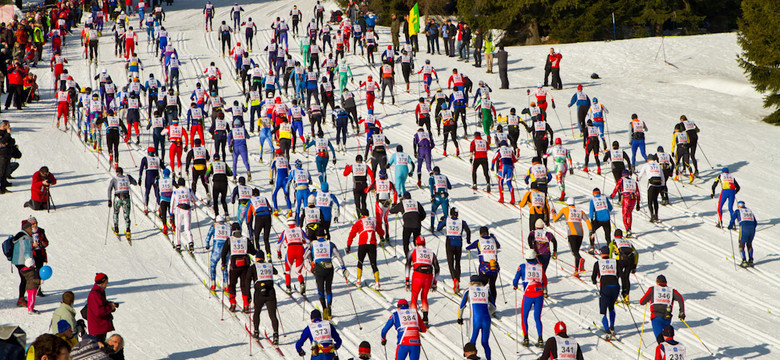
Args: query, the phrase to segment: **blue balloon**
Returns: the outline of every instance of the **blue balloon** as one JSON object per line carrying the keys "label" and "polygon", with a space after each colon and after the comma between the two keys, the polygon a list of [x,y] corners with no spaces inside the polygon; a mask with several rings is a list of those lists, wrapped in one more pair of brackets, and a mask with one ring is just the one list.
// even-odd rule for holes
{"label": "blue balloon", "polygon": [[53,272],[52,268],[48,265],[43,265],[39,271],[39,275],[42,281],[43,280],[47,280],[51,278],[53,273]]}

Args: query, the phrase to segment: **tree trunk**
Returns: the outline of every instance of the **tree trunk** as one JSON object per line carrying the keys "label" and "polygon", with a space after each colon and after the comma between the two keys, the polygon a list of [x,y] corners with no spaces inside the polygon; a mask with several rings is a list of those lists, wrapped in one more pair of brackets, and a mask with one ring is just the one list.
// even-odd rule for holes
{"label": "tree trunk", "polygon": [[528,29],[530,36],[526,40],[525,45],[537,45],[541,43],[541,39],[539,31],[538,21],[536,19],[532,19],[528,25]]}

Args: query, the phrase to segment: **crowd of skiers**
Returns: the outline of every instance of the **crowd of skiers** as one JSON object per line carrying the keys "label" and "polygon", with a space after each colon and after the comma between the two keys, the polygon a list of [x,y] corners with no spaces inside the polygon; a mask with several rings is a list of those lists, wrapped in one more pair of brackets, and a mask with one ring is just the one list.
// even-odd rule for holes
{"label": "crowd of skiers", "polygon": [[[561,90],[560,53],[550,49],[543,83],[527,93],[529,107],[498,116],[486,82],[475,84],[462,72],[452,69],[445,92],[429,59],[417,65],[417,35],[408,33],[407,19],[392,17],[391,42],[374,63],[373,53],[380,51],[375,14],[364,4],[350,3],[344,18],[333,15],[325,22],[325,8],[318,0],[309,23],[295,5],[290,12],[290,26],[281,15],[271,22],[273,34],[263,52],[268,59],[251,58],[258,26],[237,3],[229,9],[230,21],[221,21],[216,34],[234,69],[226,71],[211,61],[183,106],[179,91],[180,57],[164,26],[165,14],[159,4],[123,7],[90,6],[81,37],[85,57],[98,65],[97,48],[104,26],[112,24],[116,56],[125,63],[126,78],[100,70],[96,89],[79,86],[61,54],[64,37],[79,25],[81,4],[61,3],[56,6],[58,21],[58,45],[52,39],[52,65],[58,121],[98,154],[105,150],[114,175],[107,190],[114,234],[120,237],[119,212],[124,213],[125,237],[130,242],[134,186],[139,186],[145,215],[151,211],[176,250],[194,252],[191,217],[201,210],[214,214],[205,243],[210,255],[209,291],[227,294],[229,311],[254,312],[251,335],[260,340],[260,313],[265,307],[272,326],[271,344],[278,345],[279,323],[271,230],[274,216],[288,225],[279,235],[275,252],[283,267],[284,291],[292,293],[294,271],[299,293],[306,294],[305,271],[314,274],[320,304],[294,346],[298,355],[305,356],[304,343],[312,341],[312,359],[333,359],[342,342],[337,327],[331,324],[334,275],[349,276],[340,251],[350,254],[356,238],[358,265],[354,286],[361,288],[363,263],[367,257],[374,279],[367,285],[380,292],[377,256],[390,243],[389,214],[399,214],[402,223],[401,240],[409,299],[400,299],[380,334],[383,347],[390,329],[396,329],[396,359],[419,359],[423,350],[420,336],[429,327],[428,295],[439,288],[439,262],[422,231],[427,216],[431,233],[441,232],[446,238],[446,260],[452,280],[450,293],[461,298],[457,322],[463,324],[464,308],[469,307],[472,334],[463,356],[474,360],[478,338],[487,359],[492,359],[489,337],[500,282],[499,241],[487,226],[481,226],[472,242],[470,227],[450,202],[451,183],[444,170],[432,163],[433,150],[440,139],[445,157],[449,138],[455,146],[454,156],[460,157],[459,137],[469,141],[467,110],[472,110],[481,123],[465,151],[472,168],[472,188],[493,198],[489,171],[496,170],[499,203],[508,191],[509,204],[528,209],[527,249],[514,277],[513,288],[521,293],[522,344],[530,347],[528,317],[533,316],[543,359],[583,358],[582,352],[562,321],[555,324],[553,337],[543,340],[541,311],[548,297],[547,268],[558,259],[558,244],[552,223],[565,218],[574,278],[586,271],[584,255],[594,257],[590,280],[599,287],[600,328],[594,324],[593,332],[615,341],[615,305],[629,307],[630,275],[636,273],[639,255],[632,243],[632,212],[640,207],[639,179],[649,178],[647,198],[651,222],[658,222],[658,198],[668,205],[667,179],[685,175],[692,181],[698,176],[696,153],[699,128],[684,116],[674,130],[672,157],[659,147],[657,154],[645,155],[646,125],[634,114],[630,124],[631,159],[615,140],[608,151],[607,108],[579,86],[569,105],[576,106],[578,131],[586,151],[585,168],[575,170],[569,151],[552,129],[547,111],[557,108],[553,96],[544,89],[552,73],[552,89]],[[443,39],[445,55],[480,66],[484,55],[489,74],[497,56],[502,88],[508,88],[505,50],[495,51],[492,36],[446,19],[441,26],[431,17],[424,27],[429,55],[439,54],[438,39]],[[419,128],[413,135],[413,155],[397,145],[394,152],[373,107],[377,96],[384,111],[386,90],[395,104],[396,68],[399,63],[408,94],[411,74],[423,74],[425,97],[420,97],[414,115]],[[684,359],[685,347],[675,341],[671,320],[675,302],[679,319],[685,320],[683,296],[660,275],[639,302],[650,306],[652,329],[657,340],[656,359]],[[34,313],[35,296],[40,294],[40,279],[34,275],[44,261],[34,254],[46,250],[33,217],[13,239],[12,261],[20,272],[19,304]],[[755,216],[741,201],[732,209],[739,186],[725,167],[712,189],[721,186],[720,205],[729,203],[729,229],[739,225],[743,267],[752,266]],[[610,196],[595,188],[586,214],[566,192],[565,178],[576,170],[588,173],[589,155],[593,154],[601,176],[601,160],[609,161],[616,185]],[[109,316],[118,305],[105,301],[106,274],[97,274],[93,290],[98,304],[86,318],[89,335],[84,345],[104,344],[113,328]],[[259,162],[268,169],[273,192],[270,199],[253,186],[247,139],[259,134]],[[331,242],[331,224],[339,221],[350,189],[354,198],[354,220],[344,249]],[[143,64],[137,51],[140,35],[144,33],[164,71],[141,81]],[[516,202],[516,164],[523,144],[536,153],[523,181],[531,188]],[[378,70],[378,83],[369,75],[351,91],[350,50]],[[41,178],[29,204],[35,210],[49,207],[48,187],[57,181],[44,167],[35,175]],[[119,142],[126,142],[129,151],[143,153],[136,178],[119,166]],[[429,212],[406,188],[406,180],[417,175],[417,187],[423,190],[422,165],[428,170]],[[476,252],[477,271],[460,290],[462,248]],[[225,102],[223,77],[234,73],[245,101]],[[339,170],[335,166],[346,157],[348,132],[356,136],[358,155]],[[621,203],[625,233],[611,221],[614,196]],[[209,1],[203,9],[205,31],[210,33],[217,9]],[[296,154],[307,154],[313,149],[316,171],[310,171]],[[335,146],[322,129],[329,118],[336,131]],[[148,147],[140,147],[143,120],[152,140]],[[360,343],[360,359],[370,359],[370,343]],[[301,54],[294,59],[289,42],[299,39]],[[138,33],[129,24],[133,9],[139,14]],[[547,198],[555,176],[560,197]],[[344,196],[341,203],[332,188],[334,179]],[[360,95],[364,94],[366,113],[357,110]],[[598,230],[603,229],[605,246],[597,246]],[[85,326],[69,322],[71,335]],[[479,171],[485,176],[484,189],[476,182]],[[647,162],[637,170],[637,151]],[[287,211],[276,202],[281,189]],[[218,286],[217,265],[221,263],[222,281]],[[530,135],[529,141],[520,140],[521,129]],[[566,205],[556,213],[554,199]],[[310,119],[310,132],[304,129],[303,118]],[[580,250],[587,235],[590,247]],[[69,330],[58,325],[57,336]],[[327,171],[339,171],[329,181]],[[264,151],[272,153],[266,166]],[[231,215],[228,202],[237,206]],[[458,135],[459,119],[464,133]]]}

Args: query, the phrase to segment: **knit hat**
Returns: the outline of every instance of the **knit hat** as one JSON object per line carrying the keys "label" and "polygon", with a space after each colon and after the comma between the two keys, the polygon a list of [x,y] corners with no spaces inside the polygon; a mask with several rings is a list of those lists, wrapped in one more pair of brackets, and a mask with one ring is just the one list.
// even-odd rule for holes
{"label": "knit hat", "polygon": [[68,330],[71,329],[71,325],[70,324],[67,320],[62,319],[58,321],[57,326],[58,334],[61,333],[63,333]]}
{"label": "knit hat", "polygon": [[21,226],[22,230],[25,230],[31,227],[33,225],[27,220],[22,220]]}
{"label": "knit hat", "polygon": [[30,268],[34,267],[35,263],[33,258],[31,257],[27,257],[29,258],[26,258],[24,263],[25,267]]}
{"label": "knit hat", "polygon": [[96,273],[95,278],[94,280],[96,284],[98,284],[102,283],[108,279],[107,275],[104,273]]}
{"label": "knit hat", "polygon": [[667,282],[667,281],[664,275],[658,275],[656,279],[656,283],[660,284],[664,284],[664,286]]}
{"label": "knit hat", "polygon": [[322,317],[320,310],[315,309],[311,311],[311,313],[310,318],[313,320],[317,319],[321,319]]}
{"label": "knit hat", "polygon": [[27,220],[30,224],[37,224],[37,219],[33,216],[29,216]]}
{"label": "knit hat", "polygon": [[365,354],[370,355],[371,353],[371,344],[366,341],[362,341],[359,345],[358,350],[358,354],[360,355]]}
{"label": "knit hat", "polygon": [[669,325],[665,325],[663,329],[663,336],[666,337],[674,337],[674,330],[673,326]]}

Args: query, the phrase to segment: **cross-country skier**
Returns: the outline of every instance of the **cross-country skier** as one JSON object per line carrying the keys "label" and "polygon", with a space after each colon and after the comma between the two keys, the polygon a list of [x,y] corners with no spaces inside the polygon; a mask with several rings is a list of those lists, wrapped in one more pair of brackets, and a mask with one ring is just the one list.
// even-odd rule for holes
{"label": "cross-country skier", "polygon": [[309,239],[316,239],[316,237],[321,228],[322,212],[316,205],[316,200],[313,195],[309,195],[307,199],[307,206],[301,208],[301,212],[299,215],[298,226],[302,227]]}
{"label": "cross-country skier", "polygon": [[[753,248],[752,244],[756,232],[757,222],[753,211],[747,208],[744,201],[738,201],[736,210],[733,214],[730,221],[728,229],[730,230],[734,228],[735,223],[739,225],[739,247],[742,260],[740,266],[744,268],[749,267],[753,267]],[[746,262],[745,247],[747,247],[749,259]]]}
{"label": "cross-country skier", "polygon": [[617,194],[622,203],[623,222],[626,229],[626,237],[632,237],[632,215],[635,207],[638,211],[641,198],[638,182],[632,178],[629,170],[624,169],[622,178],[618,179],[617,183],[610,197],[611,200]]}
{"label": "cross-country skier", "polygon": [[190,186],[194,195],[197,195],[197,185],[200,180],[208,196],[209,191],[206,182],[207,165],[211,158],[207,149],[203,146],[201,146],[201,139],[194,139],[193,146],[187,153],[185,164],[186,174],[188,178],[190,174],[190,165],[192,162],[192,176]]}
{"label": "cross-country skier", "polygon": [[454,207],[450,209],[448,218],[442,217],[435,230],[440,231],[445,230],[446,240],[446,255],[449,271],[454,283],[453,288],[453,292],[457,294],[461,292],[459,286],[461,271],[461,261],[463,241],[463,235],[465,232],[466,244],[471,244],[471,231],[466,221],[458,218],[458,210]]}
{"label": "cross-country skier", "polygon": [[395,165],[393,168],[393,172],[395,176],[393,184],[398,193],[403,194],[406,190],[406,179],[412,177],[412,174],[415,168],[415,163],[409,154],[403,153],[403,145],[396,145],[396,153],[393,154],[388,162],[388,167]]}
{"label": "cross-country skier", "polygon": [[229,217],[229,215],[226,198],[228,190],[228,180],[233,174],[231,169],[226,162],[222,161],[219,154],[215,152],[212,162],[207,169],[205,174],[206,184],[209,182],[209,177],[211,177],[212,187],[212,204],[215,215],[219,215],[219,205],[221,202],[225,217]]}
{"label": "cross-country skier", "polygon": [[[577,106],[577,116],[578,122],[580,129],[584,128],[585,120],[588,114],[589,110],[591,106],[591,100],[587,94],[583,90],[582,84],[578,84],[577,88],[577,92],[573,94],[569,104],[568,105],[569,108],[576,104]],[[603,134],[603,121],[601,124],[602,132]],[[597,103],[594,98],[593,104]]]}
{"label": "cross-country skier", "polygon": [[629,304],[630,282],[629,275],[635,274],[638,262],[638,258],[639,254],[629,239],[623,237],[623,233],[621,229],[615,229],[614,234],[614,241],[609,244],[610,252],[615,254],[615,258],[617,261],[617,266],[620,270],[621,292],[621,299],[625,304]]}
{"label": "cross-country skier", "polygon": [[531,189],[525,193],[518,205],[521,209],[528,205],[529,209],[529,230],[531,231],[535,230],[535,224],[537,219],[542,219],[546,225],[549,225],[549,220],[551,216],[556,214],[550,205],[547,194],[539,190],[534,182],[530,184]]}
{"label": "cross-country skier", "polygon": [[[495,155],[491,162],[491,172],[498,165],[496,170],[498,171],[499,202],[504,203],[504,189],[506,188],[510,193],[510,204],[515,204],[515,190],[513,185],[514,171],[514,165],[517,161],[515,153],[508,145],[506,141],[501,141]],[[524,198],[520,205],[521,208],[525,206],[527,196],[524,196]],[[536,186],[532,186],[532,188],[536,188]]]}
{"label": "cross-country skier", "polygon": [[160,177],[160,171],[161,167],[159,158],[154,155],[155,151],[155,147],[149,147],[147,150],[147,154],[141,161],[140,165],[138,182],[141,183],[144,178],[144,174],[147,174],[144,182],[144,214],[148,214],[148,201],[152,187],[154,187],[154,195],[158,204],[160,200],[160,194],[158,178]]}
{"label": "cross-country skier", "polygon": [[674,328],[670,325],[665,325],[661,333],[662,341],[657,345],[654,360],[664,360],[687,359],[687,354],[686,347],[674,339]]}
{"label": "cross-country skier", "polygon": [[594,188],[592,192],[593,196],[590,201],[589,206],[589,218],[593,227],[590,233],[590,243],[591,247],[588,252],[592,255],[595,248],[594,242],[597,230],[603,227],[605,243],[609,244],[611,241],[611,212],[613,208],[612,204],[609,200],[606,195],[602,194],[599,188]]}
{"label": "cross-country skier", "polygon": [[271,211],[271,205],[267,198],[261,196],[259,191],[256,187],[252,192],[247,211],[247,225],[250,230],[250,236],[256,249],[261,249],[260,244],[260,238],[262,234],[265,251],[268,257],[269,262],[271,262],[270,243],[269,239],[272,226]]}
{"label": "cross-country skier", "polygon": [[427,332],[427,326],[420,316],[419,312],[414,308],[410,309],[407,299],[400,299],[397,303],[397,309],[393,310],[392,314],[383,328],[381,334],[381,342],[382,346],[386,346],[387,340],[386,341],[387,334],[391,327],[395,327],[397,334],[396,360],[419,360],[422,346],[420,339],[420,334]]}
{"label": "cross-country skier", "polygon": [[[478,114],[481,114],[482,126],[484,132],[488,137],[493,126],[496,121],[497,116],[495,107],[492,102],[489,98],[475,97],[477,100],[473,110]],[[464,137],[468,134],[464,132]],[[465,126],[464,129],[465,132]]]}
{"label": "cross-country skier", "polygon": [[679,307],[678,316],[680,320],[685,320],[685,306],[683,297],[677,290],[667,286],[667,281],[664,275],[658,275],[656,279],[656,285],[649,287],[644,295],[640,300],[640,305],[649,304],[651,312],[650,319],[655,337],[659,344],[663,342],[662,333],[665,327],[671,325],[674,307],[673,306],[676,301]]}
{"label": "cross-country skier", "polygon": [[379,290],[379,275],[377,261],[376,218],[370,215],[367,209],[361,209],[360,217],[352,226],[347,241],[346,253],[351,254],[351,247],[354,237],[358,236],[357,275],[355,283],[358,288],[361,287],[362,272],[363,262],[366,256],[368,256],[374,278],[374,288]]}
{"label": "cross-country skier", "polygon": [[689,177],[689,182],[693,182],[695,176],[694,171],[690,164],[690,142],[687,133],[682,128],[675,127],[674,130],[671,152],[675,155],[676,166],[674,170],[674,180],[679,182],[679,175],[683,173],[687,169]]}
{"label": "cross-country skier", "polygon": [[231,196],[231,204],[236,204],[237,199],[238,201],[236,222],[240,225],[243,225],[246,218],[246,214],[248,210],[249,202],[252,195],[252,188],[246,185],[246,180],[242,175],[238,179],[238,184],[233,189]]}
{"label": "cross-country skier", "polygon": [[367,193],[373,190],[375,194],[375,214],[377,222],[376,225],[376,231],[382,241],[389,242],[389,233],[388,212],[391,206],[398,203],[398,193],[394,185],[389,179],[385,170],[380,170],[376,179],[366,188],[365,192]]}
{"label": "cross-country skier", "polygon": [[557,360],[567,359],[584,360],[580,346],[577,344],[576,340],[570,338],[567,334],[566,324],[560,321],[555,324],[554,329],[555,336],[551,337],[545,342],[543,352],[540,358],[545,359]]}
{"label": "cross-country skier", "polygon": [[537,184],[537,189],[538,189],[546,194],[547,193],[548,183],[551,181],[552,177],[551,173],[547,170],[546,163],[541,157],[537,156],[532,158],[532,164],[527,171],[524,181],[529,186],[529,181]]}
{"label": "cross-country skier", "polygon": [[698,166],[696,158],[696,153],[698,146],[698,134],[700,130],[696,124],[692,120],[688,120],[688,119],[685,115],[681,115],[679,123],[675,125],[676,130],[678,127],[682,133],[682,131],[686,132],[688,139],[688,145],[691,164],[693,165],[694,171],[694,176],[698,178]]}
{"label": "cross-country skier", "polygon": [[544,158],[552,157],[555,164],[554,172],[558,188],[561,194],[559,201],[563,201],[566,195],[565,188],[565,179],[567,172],[572,175],[574,170],[572,163],[572,160],[570,155],[570,151],[562,146],[561,138],[555,138],[554,147],[550,148]]}
{"label": "cross-country skier", "polygon": [[117,167],[115,171],[116,172],[116,176],[112,178],[107,191],[108,201],[108,207],[111,208],[113,204],[113,224],[112,229],[114,234],[118,236],[118,219],[120,208],[124,211],[124,219],[126,226],[125,236],[129,240],[131,236],[130,226],[131,228],[130,213],[131,209],[130,186],[133,185],[139,185],[131,175],[125,175],[121,167]]}
{"label": "cross-country skier", "polygon": [[434,226],[436,218],[437,209],[440,207],[442,208],[443,217],[449,213],[449,190],[453,188],[447,176],[442,174],[439,167],[435,166],[429,178],[429,188],[431,200],[430,224],[430,231],[434,233]]}
{"label": "cross-country skier", "polygon": [[414,135],[413,142],[414,156],[417,160],[417,186],[420,187],[422,186],[421,180],[423,163],[425,164],[430,177],[432,171],[431,162],[431,152],[435,145],[431,132],[425,132],[423,128],[418,128],[417,132]]}
{"label": "cross-country skier", "polygon": [[528,316],[533,308],[534,312],[533,317],[535,321],[538,338],[537,346],[541,347],[543,344],[541,314],[548,283],[545,271],[542,264],[538,261],[535,250],[530,249],[526,255],[526,262],[519,265],[513,281],[514,290],[517,291],[519,283],[522,279],[523,294],[522,303],[522,324],[523,338],[522,342],[523,346],[529,346],[528,329]]}
{"label": "cross-country skier", "polygon": [[[181,177],[182,171],[182,164],[181,160],[182,152],[186,150],[189,144],[189,141],[186,130],[179,124],[179,119],[175,117],[171,120],[171,125],[164,128],[160,133],[161,137],[167,135],[170,143],[169,153],[170,161],[170,168],[173,173],[173,177],[176,178],[176,162],[178,162],[179,171],[177,176]],[[182,148],[182,142],[184,142],[184,146]]]}
{"label": "cross-country skier", "polygon": [[567,233],[568,241],[574,260],[574,272],[572,276],[579,277],[579,273],[585,271],[585,265],[580,253],[580,249],[584,234],[584,230],[581,223],[583,222],[587,225],[589,232],[592,230],[591,223],[584,211],[575,206],[575,201],[573,197],[569,197],[566,201],[567,206],[563,208],[553,217],[552,221],[557,222],[561,217],[565,216],[567,223]]}
{"label": "cross-country skier", "polygon": [[627,154],[624,150],[620,149],[620,145],[618,141],[612,141],[612,147],[609,151],[605,151],[602,160],[605,161],[610,160],[612,173],[614,179],[616,184],[622,176],[624,170],[628,170],[633,173],[632,163]]}
{"label": "cross-country skier", "polygon": [[638,119],[637,114],[632,114],[631,118],[630,127],[630,137],[629,141],[632,148],[632,154],[631,163],[636,167],[636,153],[638,149],[646,162],[648,158],[646,154],[645,147],[645,134],[648,130],[646,124],[642,120]]}
{"label": "cross-country skier", "polygon": [[295,218],[296,222],[299,222],[301,210],[308,198],[310,193],[309,187],[312,183],[310,174],[307,169],[303,169],[303,162],[299,159],[294,162],[295,167],[290,174],[286,186],[289,187],[294,185],[295,189]]}
{"label": "cross-country skier", "polygon": [[99,128],[104,122],[106,125],[106,143],[109,156],[109,165],[115,168],[118,166],[119,158],[119,148],[120,131],[125,134],[128,130],[118,116],[116,116],[113,110],[110,109],[106,111],[108,115],[97,120],[96,124]]}
{"label": "cross-country skier", "polygon": [[252,264],[246,274],[247,283],[254,283],[253,306],[254,304],[253,323],[253,337],[258,340],[260,335],[259,331],[260,315],[263,307],[266,307],[273,333],[271,339],[272,345],[278,345],[278,335],[279,323],[277,306],[277,302],[273,277],[278,274],[271,261],[265,262],[262,250],[257,250],[255,257],[256,262]]}
{"label": "cross-country skier", "polygon": [[620,287],[618,284],[618,279],[622,274],[622,269],[618,267],[615,259],[611,259],[609,249],[606,245],[601,247],[600,252],[600,259],[594,263],[592,273],[591,280],[594,285],[597,284],[597,278],[599,285],[599,306],[602,317],[602,325],[608,339],[615,337],[615,329],[614,329],[616,313],[615,312],[615,304],[618,299],[620,291]]}
{"label": "cross-country skier", "polygon": [[275,186],[272,196],[274,208],[274,216],[278,216],[278,210],[277,195],[280,189],[282,190],[288,209],[288,217],[292,216],[292,206],[290,202],[289,195],[288,181],[289,177],[289,162],[282,152],[282,149],[278,148],[275,151],[275,157],[270,166],[270,184]]}
{"label": "cross-country skier", "polygon": [[463,295],[458,312],[457,324],[462,325],[464,308],[470,303],[471,317],[471,327],[472,331],[470,343],[476,343],[477,339],[481,331],[481,343],[485,353],[486,359],[491,359],[491,351],[489,343],[491,323],[491,314],[490,305],[495,310],[495,297],[491,297],[489,289],[486,285],[488,280],[483,277],[478,275],[472,275],[470,279],[470,286]]}
{"label": "cross-country skier", "polygon": [[223,247],[221,254],[222,267],[225,268],[229,263],[229,278],[228,293],[230,306],[228,310],[232,312],[236,311],[236,286],[240,278],[241,281],[242,303],[242,311],[248,314],[250,310],[249,299],[251,295],[250,290],[250,285],[246,276],[251,264],[251,260],[250,255],[255,255],[256,251],[251,241],[242,235],[241,230],[241,225],[234,222],[231,226],[232,234]]}
{"label": "cross-country skier", "polygon": [[426,218],[426,213],[421,203],[411,198],[411,194],[409,192],[405,192],[401,201],[390,208],[389,213],[392,214],[401,213],[403,222],[402,235],[402,240],[404,252],[404,257],[408,258],[410,238],[412,240],[417,239],[421,233],[422,221]]}
{"label": "cross-country skier", "polygon": [[598,135],[599,137],[598,129],[593,124],[592,120],[587,120],[585,146],[585,162],[584,166],[583,171],[587,173],[588,171],[589,159],[592,152],[597,167],[596,175],[601,175],[601,164],[599,156],[600,151],[599,140]]}
{"label": "cross-country skier", "polygon": [[194,144],[195,136],[198,135],[201,143],[204,144],[206,143],[203,130],[204,118],[204,112],[195,102],[191,102],[190,107],[187,111],[186,118],[186,123],[188,131],[190,135],[190,142]]}
{"label": "cross-country skier", "polygon": [[658,154],[651,154],[648,158],[648,162],[644,164],[635,181],[639,182],[643,176],[648,175],[647,201],[650,214],[650,222],[654,222],[658,221],[658,196],[661,193],[665,186],[665,177],[661,165],[657,162],[658,158]]}
{"label": "cross-country skier", "polygon": [[328,152],[329,148],[333,157],[332,162],[335,167],[336,162],[336,157],[335,150],[330,140],[324,137],[324,134],[321,130],[317,132],[317,137],[305,144],[306,148],[314,146],[316,151],[315,163],[318,173],[318,178],[321,184],[327,181],[327,166],[330,159]]}
{"label": "cross-country skier", "polygon": [[159,180],[160,194],[160,198],[158,202],[158,215],[163,225],[162,230],[163,234],[167,236],[168,228],[168,217],[172,194],[174,189],[173,180],[170,176],[170,170],[166,168],[162,171],[163,176]]}
{"label": "cross-country skier", "polygon": [[178,179],[177,187],[173,192],[171,199],[170,217],[174,219],[173,223],[175,226],[175,248],[177,252],[181,252],[181,247],[182,237],[186,237],[188,241],[187,251],[193,252],[194,246],[193,238],[191,228],[191,211],[197,200],[192,190],[187,188],[183,177]]}
{"label": "cross-country skier", "polygon": [[416,247],[409,252],[406,262],[405,271],[406,276],[405,283],[407,291],[411,290],[411,308],[417,310],[417,299],[419,295],[422,305],[423,323],[428,326],[428,312],[429,308],[428,299],[428,294],[430,290],[436,291],[439,273],[439,267],[436,255],[432,250],[426,247],[426,239],[422,236],[417,236],[415,240]]}
{"label": "cross-country skier", "polygon": [[496,282],[499,275],[500,267],[498,261],[497,254],[501,246],[495,237],[486,226],[481,226],[479,232],[480,238],[466,247],[466,251],[477,250],[479,262],[478,269],[479,275],[486,277],[490,290],[491,303],[495,303],[495,299],[497,294]]}
{"label": "cross-country skier", "polygon": [[[320,186],[320,190],[316,190],[309,196],[314,196],[315,200],[315,204],[321,212],[321,228],[325,233],[329,241],[331,238],[330,229],[332,220],[338,221],[340,205],[335,195],[329,192],[329,184],[326,182],[322,182]],[[335,204],[335,210],[333,207]]]}
{"label": "cross-country skier", "polygon": [[286,289],[288,293],[292,293],[290,271],[293,266],[295,267],[298,281],[300,285],[300,293],[305,294],[305,284],[303,275],[305,247],[308,247],[309,239],[301,228],[296,226],[296,221],[292,218],[287,219],[288,228],[283,230],[277,242],[277,258],[282,260],[282,249],[284,249],[284,268]]}
{"label": "cross-country skier", "polygon": [[552,233],[544,228],[546,223],[541,219],[536,219],[535,224],[535,229],[528,234],[527,241],[530,249],[535,250],[536,256],[539,261],[542,265],[545,272],[548,267],[551,258],[553,259],[557,259],[557,241]]}
{"label": "cross-country skier", "polygon": [[[216,291],[216,269],[217,263],[221,258],[222,249],[225,243],[231,235],[230,228],[225,222],[225,217],[221,215],[217,215],[207,234],[206,243],[206,250],[209,250],[211,246],[211,241],[213,238],[213,248],[211,251],[209,261],[210,285],[211,291]],[[221,266],[224,291],[227,291],[227,285],[229,281],[228,274],[226,266]]]}
{"label": "cross-country skier", "polygon": [[334,325],[327,321],[323,321],[321,313],[318,309],[313,309],[310,317],[312,322],[302,331],[301,336],[295,345],[296,350],[299,356],[303,357],[306,353],[302,348],[303,344],[308,340],[312,343],[312,349],[311,360],[335,360],[337,357],[335,353],[341,346],[342,341]]}
{"label": "cross-country skier", "polygon": [[486,190],[489,194],[491,187],[491,182],[489,174],[487,159],[487,152],[489,148],[489,136],[488,140],[482,139],[480,132],[476,131],[474,134],[474,138],[471,142],[470,147],[470,154],[469,161],[472,165],[472,189],[477,190],[477,169],[481,167],[486,181]]}
{"label": "cross-country skier", "polygon": [[326,238],[324,231],[318,230],[316,240],[312,241],[304,254],[304,258],[311,262],[311,271],[314,276],[324,320],[330,320],[332,317],[332,305],[333,297],[332,288],[335,265],[333,261],[337,259],[341,266],[340,270],[345,279],[347,272],[344,261],[340,254],[336,245]]}
{"label": "cross-country skier", "polygon": [[[722,228],[722,207],[728,200],[728,208],[731,218],[735,217],[733,207],[736,194],[740,191],[740,187],[734,176],[729,171],[728,167],[724,167],[714,182],[712,186],[711,198],[714,198],[715,190],[720,183],[721,191],[719,197],[717,210],[718,218],[717,227]],[[733,223],[729,223],[729,228],[733,227]]]}
{"label": "cross-country skier", "polygon": [[[242,122],[237,119],[233,121],[233,127],[228,134],[228,144],[230,151],[233,155],[233,169],[237,172],[237,166],[238,158],[241,158],[245,167],[248,181],[251,181],[252,177],[248,159],[247,140],[251,137],[250,135],[243,126]],[[234,178],[235,180],[235,173]]]}
{"label": "cross-country skier", "polygon": [[375,93],[379,88],[379,84],[373,80],[372,76],[368,74],[366,82],[359,82],[359,88],[365,88],[366,104],[369,114],[374,114],[374,109]]}

